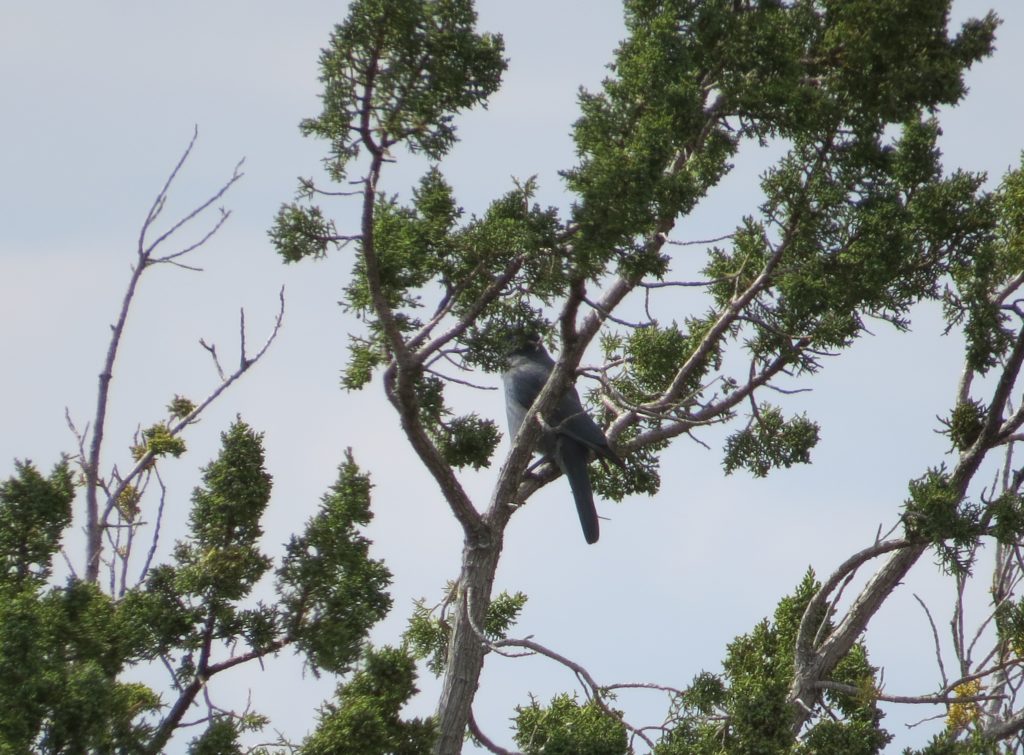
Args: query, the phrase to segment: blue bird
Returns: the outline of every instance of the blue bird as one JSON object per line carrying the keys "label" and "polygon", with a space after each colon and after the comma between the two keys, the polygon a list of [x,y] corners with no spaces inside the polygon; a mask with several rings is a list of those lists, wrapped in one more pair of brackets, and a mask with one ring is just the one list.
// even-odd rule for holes
{"label": "blue bird", "polygon": [[[599,524],[587,465],[594,456],[602,457],[624,468],[624,462],[610,446],[602,430],[584,409],[576,389],[571,386],[544,419],[544,428],[537,449],[546,457],[554,462],[569,481],[586,542],[591,545],[599,539]],[[548,380],[555,363],[536,335],[515,338],[514,347],[507,357],[507,366],[502,375],[505,392],[507,416],[511,438],[515,437],[527,413]]]}

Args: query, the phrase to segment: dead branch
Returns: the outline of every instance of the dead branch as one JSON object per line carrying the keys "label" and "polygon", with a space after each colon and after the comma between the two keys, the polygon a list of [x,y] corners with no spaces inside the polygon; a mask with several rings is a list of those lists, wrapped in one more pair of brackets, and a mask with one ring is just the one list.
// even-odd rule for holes
{"label": "dead branch", "polygon": [[87,453],[82,454],[81,465],[86,478],[86,562],[85,579],[93,583],[98,580],[106,519],[117,496],[111,496],[102,515],[100,511],[99,492],[103,487],[100,470],[109,395],[115,361],[118,353],[131,306],[142,274],[154,261],[172,261],[202,246],[221,228],[227,216],[223,212],[213,228],[204,235],[201,240],[162,258],[154,257],[154,253],[161,245],[222,197],[241,177],[239,170],[241,163],[237,164],[231,176],[216,192],[152,241],[148,241],[148,234],[165,207],[170,188],[190,155],[198,136],[198,129],[194,129],[191,140],[154,200],[139,232],[136,257],[116,321],[111,328],[112,332],[99,378],[96,407]]}

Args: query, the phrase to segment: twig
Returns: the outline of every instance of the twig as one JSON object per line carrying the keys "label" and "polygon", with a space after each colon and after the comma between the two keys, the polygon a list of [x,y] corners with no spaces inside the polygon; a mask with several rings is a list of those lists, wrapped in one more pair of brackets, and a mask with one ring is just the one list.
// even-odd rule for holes
{"label": "twig", "polygon": [[[282,324],[285,309],[284,288],[279,291],[280,306],[273,329],[263,345],[253,357],[247,357],[243,348],[240,353],[240,365],[231,375],[224,378],[221,384],[188,414],[177,423],[168,428],[168,434],[172,437],[179,435],[188,425],[192,424],[205,409],[246,372],[262,358],[279,333]],[[151,449],[145,451],[128,473],[110,493],[101,520],[104,527],[117,499],[129,484],[143,471],[148,468],[156,457]]]}
{"label": "twig", "polygon": [[929,609],[922,599],[914,592],[913,596],[921,606],[925,613],[931,628],[932,632],[938,666],[939,666],[940,674],[944,688],[948,687],[948,681],[943,662],[940,642],[939,637],[935,623]]}
{"label": "twig", "polygon": [[494,391],[499,389],[494,386],[487,386],[478,384],[465,380],[453,377],[431,368],[425,368],[424,372],[434,375],[447,382],[461,385],[479,390]]}
{"label": "twig", "polygon": [[704,246],[726,240],[729,240],[735,237],[735,233],[731,233],[709,239],[684,241],[671,240],[666,238],[665,243],[670,245],[679,246]]}
{"label": "twig", "polygon": [[[902,704],[957,704],[986,701],[1002,696],[985,695],[959,696],[946,694],[909,696],[884,694],[876,691],[871,696],[878,701]],[[864,695],[864,690],[857,686],[826,680],[820,680],[814,685],[819,689],[828,690],[855,696]]]}
{"label": "twig", "polygon": [[145,580],[147,576],[156,552],[160,536],[166,496],[167,490],[163,482],[158,470],[154,469],[158,484],[161,490],[157,513],[152,540],[148,551],[146,560],[140,573],[138,580],[138,584],[142,584]]}
{"label": "twig", "polygon": [[477,723],[471,708],[468,715],[468,724],[470,731],[475,739],[487,749],[496,755],[522,755],[514,751],[508,750],[498,745],[485,735]]}
{"label": "twig", "polygon": [[558,653],[530,639],[514,639],[506,638],[489,644],[493,647],[522,647],[544,656],[559,663],[574,672],[588,692],[588,696],[599,706],[606,715],[618,721],[628,730],[640,737],[649,747],[654,748],[655,744],[646,734],[626,721],[621,713],[610,708],[604,700],[603,688],[597,684],[586,668]]}

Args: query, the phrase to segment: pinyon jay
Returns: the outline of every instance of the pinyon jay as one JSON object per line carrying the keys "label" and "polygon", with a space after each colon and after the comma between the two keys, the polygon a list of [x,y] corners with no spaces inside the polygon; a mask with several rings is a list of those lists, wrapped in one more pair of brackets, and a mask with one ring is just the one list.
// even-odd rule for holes
{"label": "pinyon jay", "polygon": [[[593,545],[599,538],[599,523],[588,472],[588,463],[594,455],[607,459],[624,468],[623,461],[610,446],[602,430],[585,411],[575,388],[571,387],[544,418],[544,427],[538,446],[540,452],[556,464],[569,481],[586,542]],[[547,382],[555,363],[536,335],[516,337],[507,359],[507,366],[502,375],[510,435],[514,439],[527,413]]]}

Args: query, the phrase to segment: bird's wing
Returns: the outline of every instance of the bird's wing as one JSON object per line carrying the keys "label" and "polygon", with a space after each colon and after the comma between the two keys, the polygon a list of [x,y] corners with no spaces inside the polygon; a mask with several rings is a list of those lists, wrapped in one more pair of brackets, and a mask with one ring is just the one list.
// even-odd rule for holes
{"label": "bird's wing", "polygon": [[521,426],[526,414],[541,391],[547,379],[547,374],[543,368],[523,358],[514,358],[508,369],[502,376],[505,390],[506,406],[510,434],[513,438]]}
{"label": "bird's wing", "polygon": [[571,389],[560,401],[552,418],[557,431],[578,441],[598,455],[610,460],[621,466],[622,462],[620,458],[609,446],[607,439],[602,430],[582,406],[579,396],[575,389]]}

